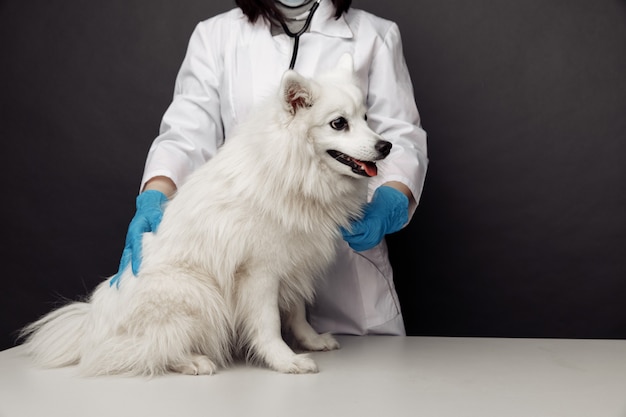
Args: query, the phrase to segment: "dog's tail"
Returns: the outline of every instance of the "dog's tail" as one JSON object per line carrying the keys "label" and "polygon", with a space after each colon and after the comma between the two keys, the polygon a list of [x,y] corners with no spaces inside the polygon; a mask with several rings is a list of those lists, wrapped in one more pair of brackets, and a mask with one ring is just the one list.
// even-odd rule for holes
{"label": "dog's tail", "polygon": [[49,313],[20,331],[20,339],[25,339],[24,347],[36,362],[45,367],[52,368],[73,365],[79,363],[81,341],[85,332],[85,326],[88,315],[91,309],[91,305],[84,302],[73,302]]}

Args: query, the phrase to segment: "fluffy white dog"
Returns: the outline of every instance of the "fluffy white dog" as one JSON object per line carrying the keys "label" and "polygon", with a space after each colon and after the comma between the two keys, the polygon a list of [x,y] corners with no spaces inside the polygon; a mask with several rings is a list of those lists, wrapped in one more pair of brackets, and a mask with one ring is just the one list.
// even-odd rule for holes
{"label": "fluffy white dog", "polygon": [[234,355],[243,354],[283,373],[318,372],[315,362],[305,354],[296,354],[283,340],[280,327],[290,332],[303,349],[318,351],[339,348],[337,341],[329,334],[318,335],[305,320],[305,304],[314,298],[315,283],[333,259],[341,227],[349,228],[350,220],[359,217],[366,197],[367,178],[376,174],[375,161],[386,157],[392,145],[370,129],[366,123],[364,98],[354,79],[352,57],[344,56],[334,70],[314,80],[289,71],[284,74],[278,95],[255,112],[220,149],[216,156],[191,176],[167,206],[157,233],[144,235],[142,268],[136,278],[128,267],[121,278],[119,287],[102,281],[87,302],[74,302],[54,311],[24,329],[25,344],[37,362],[46,367],[74,365],[85,375],[115,374],[156,375],[172,371],[188,374],[212,374],[219,367],[229,365]]}

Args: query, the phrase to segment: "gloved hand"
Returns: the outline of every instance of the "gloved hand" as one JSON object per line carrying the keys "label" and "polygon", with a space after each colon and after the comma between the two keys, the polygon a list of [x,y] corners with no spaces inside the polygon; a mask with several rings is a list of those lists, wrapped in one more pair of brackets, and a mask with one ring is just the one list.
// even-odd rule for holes
{"label": "gloved hand", "polygon": [[408,210],[409,200],[405,194],[389,186],[380,186],[374,193],[372,200],[365,207],[363,217],[352,222],[350,230],[342,229],[343,239],[348,243],[350,247],[356,251],[364,251],[372,248],[382,241],[385,235],[398,231],[408,220]]}
{"label": "gloved hand", "polygon": [[118,272],[110,281],[110,286],[114,285],[119,286],[119,281],[124,271],[131,262],[133,275],[137,275],[141,264],[142,256],[142,234],[148,232],[155,232],[161,221],[163,214],[163,210],[162,205],[167,201],[167,197],[159,191],[153,190],[148,190],[139,194],[136,199],[136,212],[129,225],[126,237],[125,246],[122,255]]}

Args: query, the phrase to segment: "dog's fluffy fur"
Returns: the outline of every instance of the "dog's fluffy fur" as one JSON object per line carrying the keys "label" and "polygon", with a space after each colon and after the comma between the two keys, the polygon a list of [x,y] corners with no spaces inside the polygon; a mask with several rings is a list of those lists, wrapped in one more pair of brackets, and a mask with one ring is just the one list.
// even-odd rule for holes
{"label": "dog's fluffy fur", "polygon": [[143,235],[143,263],[137,278],[127,267],[118,286],[102,281],[87,302],[74,302],[50,313],[24,329],[25,344],[37,362],[47,367],[74,365],[85,375],[117,374],[156,375],[172,371],[193,374],[209,374],[231,362],[233,355],[243,354],[281,372],[296,373],[317,372],[316,363],[305,354],[295,354],[281,338],[281,326],[292,333],[299,346],[308,350],[328,350],[340,347],[331,334],[318,335],[305,320],[305,303],[313,300],[316,280],[333,259],[341,227],[349,227],[350,220],[359,216],[366,196],[367,177],[376,174],[372,161],[384,158],[391,147],[367,126],[362,94],[354,80],[351,57],[343,57],[336,69],[313,81],[289,70],[282,78],[279,94],[254,113],[221,148],[215,157],[193,174],[167,206],[157,233]]}

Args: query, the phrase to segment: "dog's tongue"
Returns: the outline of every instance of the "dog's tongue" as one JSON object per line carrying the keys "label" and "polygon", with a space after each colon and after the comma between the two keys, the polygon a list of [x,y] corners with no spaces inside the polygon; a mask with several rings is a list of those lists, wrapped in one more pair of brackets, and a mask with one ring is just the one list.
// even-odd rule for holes
{"label": "dog's tongue", "polygon": [[377,168],[376,164],[372,162],[367,162],[358,160],[354,160],[369,177],[372,177],[377,175]]}

